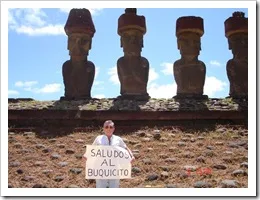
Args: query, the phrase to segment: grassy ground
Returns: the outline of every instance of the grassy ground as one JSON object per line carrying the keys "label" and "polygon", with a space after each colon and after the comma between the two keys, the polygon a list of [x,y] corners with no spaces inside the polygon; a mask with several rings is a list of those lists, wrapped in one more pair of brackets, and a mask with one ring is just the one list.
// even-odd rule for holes
{"label": "grassy ground", "polygon": [[[197,181],[203,181],[210,185],[209,187],[221,187],[222,180],[233,180],[238,181],[237,187],[248,187],[247,167],[240,165],[244,162],[248,161],[247,141],[247,129],[237,128],[228,128],[222,126],[213,131],[195,132],[194,131],[186,132],[176,129],[165,130],[156,128],[152,129],[143,129],[136,132],[129,132],[126,134],[118,134],[123,138],[130,149],[134,152],[136,159],[133,164],[132,179],[121,180],[121,187],[131,188],[140,187],[169,187],[192,188]],[[101,131],[83,132],[76,132],[69,135],[52,138],[46,138],[38,137],[34,132],[9,133],[8,150],[8,161],[9,165],[8,178],[8,183],[10,187],[24,188],[39,187],[57,188],[74,187],[79,187],[84,188],[96,186],[94,180],[85,180],[85,165],[81,157],[85,152],[85,144],[91,144],[97,135],[101,134]],[[235,170],[241,169],[245,172],[237,176],[232,174]],[[183,167],[187,165],[193,166],[195,168],[190,170]],[[53,153],[57,154],[61,157],[52,158]],[[67,162],[62,167],[60,162]],[[78,172],[72,172],[76,168]]]}

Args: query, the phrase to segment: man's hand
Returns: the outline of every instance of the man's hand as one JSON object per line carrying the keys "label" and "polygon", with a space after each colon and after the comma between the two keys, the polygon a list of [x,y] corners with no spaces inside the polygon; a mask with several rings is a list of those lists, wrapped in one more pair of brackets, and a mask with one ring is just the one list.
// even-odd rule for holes
{"label": "man's hand", "polygon": [[130,163],[131,161],[131,165],[135,159],[134,155],[131,159]]}

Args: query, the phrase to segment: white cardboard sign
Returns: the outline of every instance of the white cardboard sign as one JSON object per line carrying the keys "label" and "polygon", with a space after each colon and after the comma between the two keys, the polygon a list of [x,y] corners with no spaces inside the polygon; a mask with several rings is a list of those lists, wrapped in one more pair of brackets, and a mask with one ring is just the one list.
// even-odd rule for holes
{"label": "white cardboard sign", "polygon": [[131,178],[131,158],[127,150],[118,146],[113,146],[91,145],[87,145],[86,154],[87,159],[86,166],[86,179],[124,179]]}

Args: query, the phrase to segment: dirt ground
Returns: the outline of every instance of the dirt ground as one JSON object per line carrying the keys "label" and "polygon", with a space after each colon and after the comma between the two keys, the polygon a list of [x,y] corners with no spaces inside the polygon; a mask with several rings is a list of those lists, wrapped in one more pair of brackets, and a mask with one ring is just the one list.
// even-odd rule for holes
{"label": "dirt ground", "polygon": [[[248,159],[248,138],[247,129],[241,128],[230,128],[223,126],[219,126],[213,131],[184,131],[174,128],[168,130],[153,128],[145,128],[139,131],[117,134],[122,137],[128,146],[133,152],[136,159],[132,166],[132,179],[122,179],[120,186],[125,188],[162,187],[192,188],[197,187],[248,187],[247,165]],[[8,177],[8,181],[9,187],[20,188],[45,187],[50,188],[63,188],[70,187],[91,188],[95,187],[95,180],[85,180],[85,164],[81,156],[85,153],[85,145],[92,144],[96,136],[102,133],[101,129],[100,131],[80,132],[75,132],[68,135],[47,138],[39,137],[35,132],[21,132],[19,133],[9,132],[8,151],[8,162],[9,166]]]}

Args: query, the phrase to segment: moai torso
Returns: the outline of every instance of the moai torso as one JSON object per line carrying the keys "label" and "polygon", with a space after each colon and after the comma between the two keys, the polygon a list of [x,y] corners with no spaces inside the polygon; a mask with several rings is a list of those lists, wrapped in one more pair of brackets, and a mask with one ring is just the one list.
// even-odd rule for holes
{"label": "moai torso", "polygon": [[230,92],[229,90],[230,97],[237,98],[247,98],[248,94],[248,45],[247,22],[247,18],[244,17],[244,13],[239,12],[235,12],[232,17],[231,17],[225,21],[225,28],[226,36],[228,39],[229,49],[232,49],[233,58],[228,61],[226,66],[227,74],[230,84]]}
{"label": "moai torso", "polygon": [[[146,100],[150,98],[147,92],[147,86],[149,74],[149,63],[147,59],[141,56],[141,50],[143,46],[143,35],[145,32],[145,18],[142,16],[136,16],[136,9],[130,9],[130,13],[128,13],[126,8],[126,14],[122,15],[119,19],[119,23],[118,32],[121,37],[121,48],[123,46],[124,56],[118,59],[117,64],[118,75],[120,83],[120,92],[121,96],[118,98],[123,98],[141,100]],[[137,24],[135,27],[135,22]],[[127,29],[124,28],[127,27]]]}
{"label": "moai torso", "polygon": [[87,60],[88,53],[91,48],[92,40],[95,30],[90,14],[90,12],[86,9],[72,9],[65,27],[66,34],[68,35],[68,47],[70,59],[63,64],[62,69],[63,80],[65,88],[65,96],[60,99],[70,100],[74,100],[91,99],[91,89],[93,84],[95,73],[95,66],[92,62]]}
{"label": "moai torso", "polygon": [[177,97],[203,97],[203,91],[205,80],[206,73],[206,69],[205,65],[202,61],[198,60],[198,57],[200,49],[200,37],[197,33],[186,32],[182,33],[178,36],[178,47],[180,50],[181,55],[181,59],[175,61],[173,69],[174,73],[174,77],[177,85]]}

